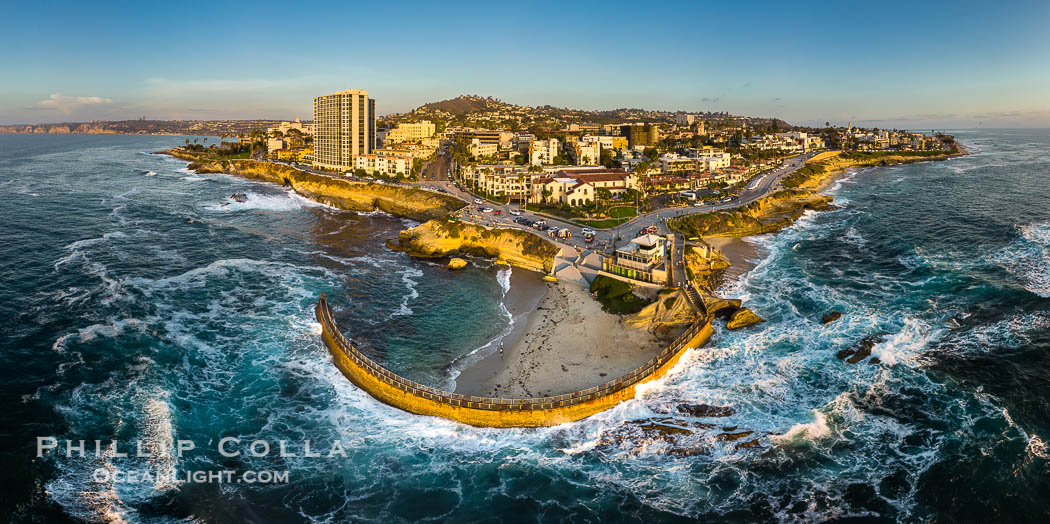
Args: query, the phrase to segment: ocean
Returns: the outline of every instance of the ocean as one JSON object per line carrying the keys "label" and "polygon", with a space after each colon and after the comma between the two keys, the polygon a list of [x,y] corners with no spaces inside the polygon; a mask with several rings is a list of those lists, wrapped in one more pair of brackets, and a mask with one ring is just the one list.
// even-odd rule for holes
{"label": "ocean", "polygon": [[[948,161],[852,170],[829,188],[841,210],[809,214],[783,233],[752,238],[763,254],[752,272],[722,289],[765,317],[765,323],[733,333],[718,328],[710,346],[690,352],[667,378],[645,386],[639,398],[580,422],[539,429],[484,429],[405,413],[377,402],[348,382],[330,362],[311,308],[324,291],[346,336],[399,374],[449,389],[462,366],[511,326],[507,300],[530,275],[475,260],[463,273],[387,250],[383,243],[413,222],[380,213],[349,213],[316,204],[279,187],[226,176],[187,173],[186,163],[151,153],[182,143],[185,137],[0,135],[0,264],[2,438],[0,520],[172,522],[631,521],[1045,521],[1050,519],[1050,180],[1050,132],[1043,130],[957,131],[956,136],[974,154]],[[111,472],[148,470],[176,475],[199,471],[288,471],[288,482],[118,482]],[[37,437],[89,441],[85,458],[56,451],[36,458]],[[868,337],[879,363],[847,364],[835,355]],[[677,411],[684,404],[730,407],[726,417],[692,417]],[[644,424],[671,415],[690,430],[656,435]],[[296,456],[252,455],[249,443],[258,440],[276,448],[282,440]],[[129,457],[93,452],[93,441],[117,440]],[[237,437],[239,456],[221,456],[217,442]],[[152,442],[148,458],[135,456],[136,441]],[[196,449],[178,456],[177,441],[194,441]],[[843,316],[825,326],[819,320],[832,310]],[[307,439],[322,457],[303,457]],[[232,193],[247,193],[247,202],[232,202]],[[327,457],[337,441],[347,452]]]}

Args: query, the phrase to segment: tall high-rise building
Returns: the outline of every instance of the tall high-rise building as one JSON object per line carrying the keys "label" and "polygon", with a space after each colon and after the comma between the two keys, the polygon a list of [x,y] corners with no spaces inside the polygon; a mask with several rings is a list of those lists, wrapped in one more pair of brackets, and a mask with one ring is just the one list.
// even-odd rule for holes
{"label": "tall high-rise building", "polygon": [[366,90],[349,89],[329,95],[314,98],[314,165],[318,167],[341,169],[353,169],[355,157],[371,153],[376,147],[376,124],[375,99],[370,99]]}

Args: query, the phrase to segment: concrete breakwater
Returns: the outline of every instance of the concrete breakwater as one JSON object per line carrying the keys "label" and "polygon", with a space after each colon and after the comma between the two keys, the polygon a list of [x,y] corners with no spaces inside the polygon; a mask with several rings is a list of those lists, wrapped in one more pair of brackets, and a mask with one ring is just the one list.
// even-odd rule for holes
{"label": "concrete breakwater", "polygon": [[557,396],[528,398],[496,398],[461,395],[426,386],[404,378],[390,371],[362,353],[341,335],[335,324],[323,293],[314,311],[322,327],[322,339],[332,355],[335,364],[350,381],[381,402],[415,414],[441,417],[476,426],[489,427],[527,427],[550,426],[582,419],[635,397],[637,386],[662,377],[675,366],[686,349],[702,347],[713,333],[709,316],[700,318],[666,348],[647,362],[621,377],[588,389]]}

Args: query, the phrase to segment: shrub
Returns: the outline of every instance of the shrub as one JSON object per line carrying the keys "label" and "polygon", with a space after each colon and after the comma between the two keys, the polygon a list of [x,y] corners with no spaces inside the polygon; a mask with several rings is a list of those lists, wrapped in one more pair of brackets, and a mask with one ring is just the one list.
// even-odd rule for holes
{"label": "shrub", "polygon": [[598,275],[592,283],[590,289],[597,297],[604,311],[615,314],[633,314],[639,312],[651,302],[638,296],[633,293],[631,284],[620,280],[602,275]]}

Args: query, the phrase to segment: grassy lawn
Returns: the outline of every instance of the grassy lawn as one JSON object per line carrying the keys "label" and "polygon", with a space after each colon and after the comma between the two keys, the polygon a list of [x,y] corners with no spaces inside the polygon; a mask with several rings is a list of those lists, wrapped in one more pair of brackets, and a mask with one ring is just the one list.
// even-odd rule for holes
{"label": "grassy lawn", "polygon": [[596,229],[606,229],[613,228],[621,224],[626,219],[614,219],[592,220],[588,220],[576,219],[575,222]]}
{"label": "grassy lawn", "polygon": [[586,220],[578,219],[575,221],[587,226],[598,229],[604,229],[613,228],[627,221],[631,218],[637,216],[637,209],[633,206],[618,206],[609,209],[608,214],[611,218],[598,220]]}
{"label": "grassy lawn", "polygon": [[633,206],[617,206],[609,209],[608,213],[609,217],[614,219],[621,218],[628,218],[633,217],[637,215],[637,209]]}

